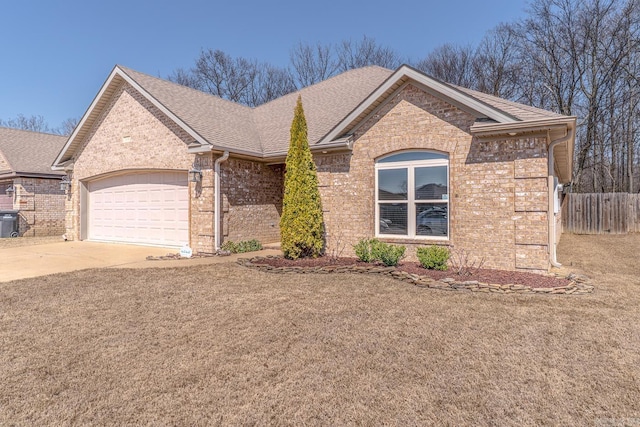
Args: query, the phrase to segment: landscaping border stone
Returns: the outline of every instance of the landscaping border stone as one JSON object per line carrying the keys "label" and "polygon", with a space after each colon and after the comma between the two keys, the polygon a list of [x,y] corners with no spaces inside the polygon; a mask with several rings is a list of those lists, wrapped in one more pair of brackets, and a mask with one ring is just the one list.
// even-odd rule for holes
{"label": "landscaping border stone", "polygon": [[538,288],[515,283],[502,285],[498,284],[483,283],[475,280],[465,281],[459,281],[452,277],[439,280],[435,280],[427,277],[400,271],[393,267],[384,267],[375,265],[359,266],[361,265],[346,266],[342,265],[310,267],[275,267],[259,261],[268,258],[278,258],[269,256],[270,257],[238,258],[237,263],[245,267],[276,274],[294,273],[301,274],[354,273],[359,274],[373,274],[386,276],[412,284],[418,287],[450,291],[459,291],[506,294],[516,293],[523,294],[527,293],[557,295],[582,295],[591,293],[595,290],[588,277],[572,273],[565,277],[571,281],[569,285],[556,287]]}

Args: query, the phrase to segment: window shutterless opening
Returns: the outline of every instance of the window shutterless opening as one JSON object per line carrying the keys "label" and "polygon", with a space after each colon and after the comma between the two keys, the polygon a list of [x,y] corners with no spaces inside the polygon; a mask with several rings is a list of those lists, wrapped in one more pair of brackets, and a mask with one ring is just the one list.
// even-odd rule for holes
{"label": "window shutterless opening", "polygon": [[380,158],[376,163],[376,237],[397,237],[401,238],[446,240],[449,236],[449,160],[446,154],[430,151],[408,151]]}

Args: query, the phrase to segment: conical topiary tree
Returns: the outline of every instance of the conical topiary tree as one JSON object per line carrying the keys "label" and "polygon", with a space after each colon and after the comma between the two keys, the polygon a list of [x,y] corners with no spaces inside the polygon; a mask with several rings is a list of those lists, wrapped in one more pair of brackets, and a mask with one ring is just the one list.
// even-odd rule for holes
{"label": "conical topiary tree", "polygon": [[281,248],[286,258],[295,259],[302,257],[317,257],[322,253],[324,242],[323,235],[324,229],[320,194],[318,188],[318,181],[315,164],[308,144],[307,125],[302,104],[302,100],[299,95],[296,106],[290,132],[290,144],[286,160],[286,168],[284,182],[284,192],[282,216],[280,221],[281,241]]}

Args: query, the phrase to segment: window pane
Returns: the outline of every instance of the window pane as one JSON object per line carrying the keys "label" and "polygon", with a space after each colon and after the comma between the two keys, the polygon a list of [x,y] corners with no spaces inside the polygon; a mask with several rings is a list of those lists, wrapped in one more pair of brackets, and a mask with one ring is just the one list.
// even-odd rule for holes
{"label": "window pane", "polygon": [[445,154],[437,153],[433,152],[417,151],[411,151],[409,152],[405,152],[389,156],[382,159],[378,160],[378,163],[386,163],[408,161],[423,160],[446,159],[449,157]]}
{"label": "window pane", "polygon": [[378,170],[378,200],[407,200],[407,187],[408,183],[407,174],[407,169],[388,169],[386,170]]}
{"label": "window pane", "polygon": [[415,196],[416,200],[447,200],[448,196],[447,179],[447,166],[436,166],[434,167],[419,167],[415,168]]}
{"label": "window pane", "polygon": [[407,203],[386,203],[378,205],[380,210],[379,215],[380,220],[378,225],[379,229],[379,234],[384,234],[407,235],[408,231],[407,226],[408,218],[407,207]]}
{"label": "window pane", "polygon": [[448,205],[445,203],[436,203],[428,204],[424,203],[422,204],[416,204],[416,234],[420,236],[448,236]]}

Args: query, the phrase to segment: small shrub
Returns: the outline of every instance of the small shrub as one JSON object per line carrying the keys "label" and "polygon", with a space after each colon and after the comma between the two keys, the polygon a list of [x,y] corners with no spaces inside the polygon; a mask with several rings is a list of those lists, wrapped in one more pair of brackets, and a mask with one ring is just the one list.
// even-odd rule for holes
{"label": "small shrub", "polygon": [[329,235],[328,233],[326,236],[327,244],[330,248],[329,257],[332,260],[336,260],[341,257],[345,249],[347,244],[344,240],[344,236],[343,232],[339,232],[334,234]]}
{"label": "small shrub", "polygon": [[386,266],[397,266],[399,262],[404,256],[406,248],[404,246],[388,244],[375,239],[371,243],[371,256],[373,260],[382,262]]}
{"label": "small shrub", "polygon": [[232,241],[226,241],[221,245],[221,249],[233,253],[243,253],[261,250],[263,245],[256,239],[246,241],[241,241],[236,243]]}
{"label": "small shrub", "polygon": [[389,244],[382,242],[374,238],[372,239],[361,239],[357,244],[353,246],[356,254],[360,261],[367,262],[380,262],[387,266],[396,266],[404,256],[406,250],[405,246],[401,246]]}
{"label": "small shrub", "polygon": [[448,248],[440,246],[433,245],[431,246],[418,248],[416,252],[419,261],[422,267],[429,269],[439,270],[443,271],[448,269],[447,262],[450,256],[450,252]]}
{"label": "small shrub", "polygon": [[463,249],[451,248],[451,257],[450,261],[453,271],[457,274],[463,276],[467,276],[475,274],[481,269],[485,261],[484,257],[472,259],[470,251]]}
{"label": "small shrub", "polygon": [[372,257],[372,246],[373,242],[377,241],[377,239],[361,239],[357,244],[353,246],[355,253],[359,260],[365,262],[369,263],[375,261]]}
{"label": "small shrub", "polygon": [[221,250],[230,252],[231,253],[237,253],[237,244],[232,241],[226,241],[224,242],[223,242],[220,248]]}

